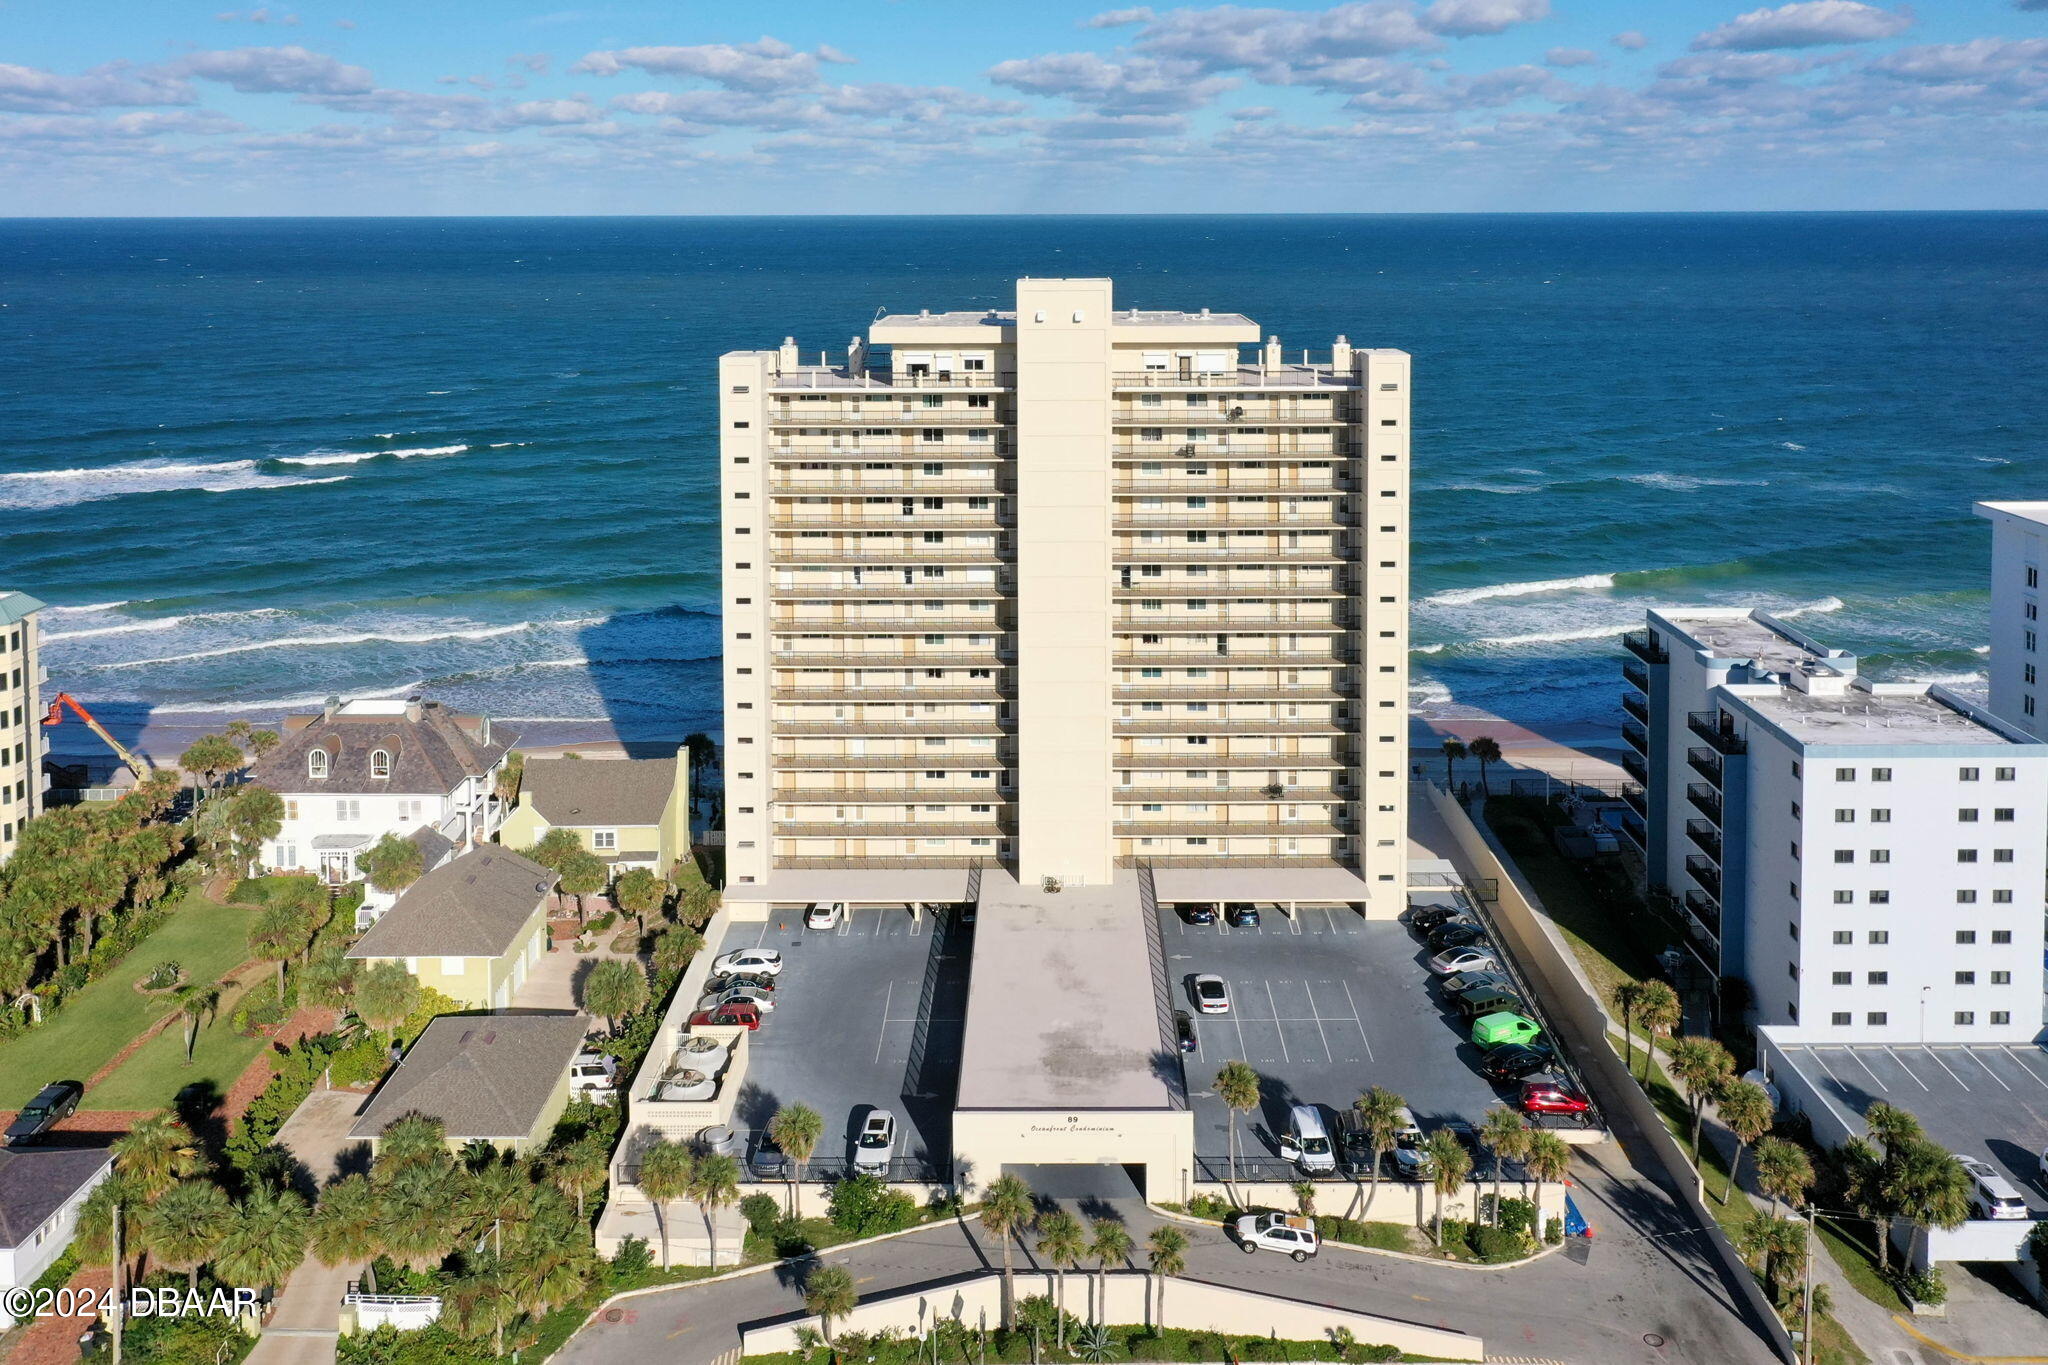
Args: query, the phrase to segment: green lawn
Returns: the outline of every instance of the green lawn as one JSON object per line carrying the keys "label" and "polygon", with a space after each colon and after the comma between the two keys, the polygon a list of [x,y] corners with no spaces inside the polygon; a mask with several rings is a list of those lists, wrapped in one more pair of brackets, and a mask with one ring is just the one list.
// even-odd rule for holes
{"label": "green lawn", "polygon": [[[140,995],[132,986],[160,961],[179,962],[189,979],[217,979],[247,958],[246,934],[255,911],[222,905],[195,894],[108,974],[71,998],[48,1024],[0,1046],[0,1105],[17,1105],[53,1079],[86,1080],[168,1010],[166,998]],[[262,1040],[234,1038],[227,1030],[224,1010],[221,1020],[203,1030],[195,1066],[183,1066],[181,1031],[174,1025],[86,1095],[83,1108],[105,1110],[152,1109],[169,1103],[181,1087],[195,1080],[212,1080],[224,1093],[262,1045]]]}

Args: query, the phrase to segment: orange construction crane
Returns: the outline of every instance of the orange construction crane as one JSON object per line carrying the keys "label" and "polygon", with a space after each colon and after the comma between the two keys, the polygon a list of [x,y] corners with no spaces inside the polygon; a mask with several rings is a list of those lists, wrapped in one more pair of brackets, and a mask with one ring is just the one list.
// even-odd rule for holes
{"label": "orange construction crane", "polygon": [[41,722],[45,727],[61,724],[63,710],[67,705],[75,716],[106,744],[133,773],[138,781],[146,781],[153,771],[149,761],[125,747],[72,696],[60,691],[51,702],[47,714]]}

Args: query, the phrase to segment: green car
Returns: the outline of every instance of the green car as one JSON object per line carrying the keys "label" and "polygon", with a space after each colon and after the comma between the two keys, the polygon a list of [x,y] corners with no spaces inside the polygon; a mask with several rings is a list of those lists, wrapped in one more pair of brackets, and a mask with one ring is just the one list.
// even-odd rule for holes
{"label": "green car", "polygon": [[1503,1011],[1482,1016],[1474,1022],[1471,1035],[1472,1041],[1483,1048],[1490,1049],[1510,1044],[1525,1044],[1533,1042],[1541,1036],[1543,1030],[1536,1022],[1523,1015],[1509,1011]]}

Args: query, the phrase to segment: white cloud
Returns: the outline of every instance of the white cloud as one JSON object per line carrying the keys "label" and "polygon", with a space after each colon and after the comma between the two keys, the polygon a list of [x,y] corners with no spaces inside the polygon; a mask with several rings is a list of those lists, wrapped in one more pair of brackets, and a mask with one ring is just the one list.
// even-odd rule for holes
{"label": "white cloud", "polygon": [[834,49],[822,46],[815,52],[802,52],[777,39],[766,37],[752,43],[685,46],[652,46],[590,52],[570,67],[572,71],[609,76],[630,68],[657,75],[703,79],[731,90],[762,92],[801,88],[818,83],[820,62],[845,63],[851,60]]}
{"label": "white cloud", "polygon": [[1121,27],[1151,21],[1155,16],[1154,10],[1149,7],[1135,7],[1105,12],[1094,16],[1084,22],[1084,27],[1095,29]]}
{"label": "white cloud", "polygon": [[1113,62],[1091,52],[1046,55],[999,63],[986,73],[991,82],[1030,94],[1063,97],[1105,113],[1171,113],[1200,108],[1237,83],[1223,76],[1205,76],[1193,61],[1135,57]]}
{"label": "white cloud", "polygon": [[188,82],[158,69],[132,67],[121,63],[108,64],[79,75],[64,75],[36,68],[0,63],[0,109],[27,112],[66,113],[106,107],[191,104],[197,97]]}
{"label": "white cloud", "polygon": [[331,57],[296,45],[280,47],[258,47],[193,53],[173,64],[179,72],[227,84],[242,93],[289,93],[337,95],[367,92],[375,87],[368,69],[342,63]]}
{"label": "white cloud", "polygon": [[503,111],[503,120],[508,124],[519,126],[556,126],[599,122],[602,118],[600,111],[583,96],[565,99],[526,101],[514,104]]}
{"label": "white cloud", "polygon": [[1650,40],[1641,31],[1629,30],[1614,35],[1610,41],[1614,46],[1627,51],[1638,51],[1650,46]]}
{"label": "white cloud", "polygon": [[1544,58],[1545,64],[1551,67],[1559,69],[1594,66],[1599,65],[1602,59],[1595,53],[1587,49],[1563,47],[1552,47],[1546,51]]}
{"label": "white cloud", "polygon": [[1434,32],[1456,37],[1498,34],[1518,24],[1532,22],[1550,17],[1550,0],[1435,0],[1423,14],[1423,23]]}
{"label": "white cloud", "polygon": [[1802,0],[1773,9],[1752,10],[1692,40],[1694,50],[1760,51],[1858,43],[1896,36],[1913,24],[1910,12],[1884,10],[1853,0]]}
{"label": "white cloud", "polygon": [[2048,39],[2011,39],[1981,38],[1969,42],[1908,47],[1872,62],[1870,70],[1901,81],[1931,85],[1986,82],[2016,78],[2029,85],[2048,88]]}
{"label": "white cloud", "polygon": [[1273,83],[1304,83],[1286,77],[1336,59],[1434,49],[1441,41],[1420,22],[1414,8],[1403,0],[1354,0],[1317,13],[1223,5],[1207,9],[1177,9],[1154,16],[1133,40],[1135,46],[1150,54],[1194,61],[1213,71],[1248,70]]}

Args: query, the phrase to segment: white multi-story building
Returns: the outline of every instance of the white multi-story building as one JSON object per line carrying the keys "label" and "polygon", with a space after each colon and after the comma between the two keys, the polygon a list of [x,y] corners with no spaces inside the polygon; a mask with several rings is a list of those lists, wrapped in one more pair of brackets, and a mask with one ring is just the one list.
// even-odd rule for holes
{"label": "white multi-story building", "polygon": [[2041,736],[2048,717],[2042,671],[2048,660],[2041,648],[2042,570],[2048,563],[2048,502],[1986,502],[1975,504],[1975,513],[1993,523],[1989,657],[1989,704],[1993,712],[2032,735]]}
{"label": "white multi-story building", "polygon": [[0,591],[0,862],[4,862],[14,851],[22,825],[40,811],[44,791],[41,687],[37,615],[45,604],[22,592]]}
{"label": "white multi-story building", "polygon": [[1631,745],[1642,752],[1631,767],[1647,789],[1634,795],[1651,882],[1672,891],[1708,961],[1747,984],[1755,1025],[1793,1025],[1812,1041],[1887,1043],[2029,1041],[2042,1032],[2042,890],[2048,870],[2048,746],[1942,687],[1873,683],[1857,675],[1855,658],[1824,647],[1758,612],[1651,612],[1646,630],[1630,638],[1632,699]]}
{"label": "white multi-story building", "polygon": [[[1001,864],[1025,883],[1105,884],[1136,863],[1169,870],[1202,895],[1398,904],[1405,868],[1409,356],[1354,348],[1342,337],[1320,359],[1292,358],[1241,314],[1117,310],[1108,279],[1024,279],[1012,310],[887,315],[851,343],[844,364],[801,360],[795,343],[721,359],[728,902],[823,898],[957,900],[960,878],[935,871]],[[1232,868],[1262,872],[1233,893]],[[803,871],[861,875],[829,885]]]}
{"label": "white multi-story building", "polygon": [[278,794],[286,805],[281,831],[265,849],[264,863],[278,870],[314,872],[335,883],[357,877],[355,858],[388,832],[421,841],[430,868],[442,857],[490,839],[509,809],[496,793],[497,780],[516,736],[495,730],[489,718],[458,714],[433,701],[369,699],[343,702],[336,697],[319,714],[287,716],[282,725],[283,742],[250,768],[249,780]]}

